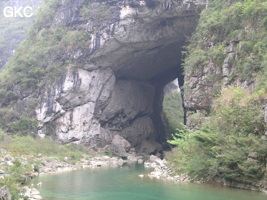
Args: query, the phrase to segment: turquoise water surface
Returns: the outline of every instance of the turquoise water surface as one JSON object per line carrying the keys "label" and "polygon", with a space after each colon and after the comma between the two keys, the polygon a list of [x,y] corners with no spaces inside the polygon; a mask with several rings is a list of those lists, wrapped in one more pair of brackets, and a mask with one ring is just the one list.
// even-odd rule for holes
{"label": "turquoise water surface", "polygon": [[38,189],[45,200],[267,200],[267,195],[262,193],[221,187],[219,186],[176,183],[170,181],[154,180],[147,178],[140,178],[138,174],[149,173],[142,166],[137,165],[135,166],[127,166],[115,168],[104,168],[80,170],[56,175],[48,175],[39,177],[34,180],[34,183],[42,182],[42,187]]}

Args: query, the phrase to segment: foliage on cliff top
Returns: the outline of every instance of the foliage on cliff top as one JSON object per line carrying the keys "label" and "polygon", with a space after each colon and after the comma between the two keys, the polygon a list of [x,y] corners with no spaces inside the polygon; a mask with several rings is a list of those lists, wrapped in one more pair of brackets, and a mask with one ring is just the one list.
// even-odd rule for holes
{"label": "foliage on cliff top", "polygon": [[266,180],[267,176],[266,166],[267,156],[267,147],[266,142],[263,136],[266,126],[261,108],[256,99],[260,98],[261,92],[250,94],[243,89],[239,88],[230,87],[224,90],[221,96],[216,99],[211,117],[197,130],[190,130],[186,128],[177,133],[174,140],[168,142],[178,146],[174,151],[175,153],[171,159],[173,165],[177,168],[179,172],[188,172],[191,177],[198,179],[212,180],[216,178],[240,181],[240,180],[251,181],[255,181]]}
{"label": "foliage on cliff top", "polygon": [[[203,67],[209,63],[213,63],[215,68],[221,68],[223,63],[233,66],[236,70],[235,77],[230,77],[233,75],[229,75],[229,80],[233,78],[238,77],[244,81],[252,78],[257,80],[258,88],[267,88],[267,19],[266,15],[267,11],[267,2],[264,0],[234,0],[230,1],[226,0],[214,0],[210,2],[209,8],[202,13],[199,23],[187,49],[185,62],[184,67],[187,72],[192,72]],[[226,57],[231,50],[228,50],[232,42],[235,46],[236,59],[225,60]]]}

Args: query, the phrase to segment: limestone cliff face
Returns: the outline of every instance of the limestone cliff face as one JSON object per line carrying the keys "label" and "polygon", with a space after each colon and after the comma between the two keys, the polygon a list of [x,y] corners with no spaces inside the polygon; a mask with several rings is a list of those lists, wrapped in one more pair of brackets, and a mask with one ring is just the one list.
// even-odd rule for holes
{"label": "limestone cliff face", "polygon": [[[186,118],[187,124],[189,127],[193,128],[197,126],[202,122],[204,118],[208,116],[210,112],[212,107],[213,101],[220,92],[225,88],[229,86],[239,87],[251,92],[255,91],[256,85],[256,76],[251,74],[245,78],[240,76],[238,73],[238,67],[236,64],[240,58],[238,53],[240,46],[237,41],[233,41],[226,46],[225,47],[225,57],[222,64],[219,65],[212,61],[208,61],[208,62],[204,67],[200,67],[195,70],[189,70],[185,72],[185,80],[184,100],[185,110],[187,114]],[[267,100],[261,102],[263,111],[265,118],[265,122],[267,122],[267,112],[266,114]]]}
{"label": "limestone cliff face", "polygon": [[[266,72],[265,61],[261,53],[266,51],[260,44],[264,39],[266,31],[263,26],[263,17],[259,14],[261,11],[255,12],[253,17],[238,14],[243,11],[238,10],[235,1],[230,1],[220,8],[214,4],[207,12],[203,12],[196,31],[189,46],[189,54],[185,60],[184,95],[184,104],[187,115],[187,125],[193,128],[199,125],[204,118],[209,116],[212,109],[213,100],[220,94],[222,90],[229,86],[239,87],[245,89],[249,94],[257,91],[261,89],[264,94],[256,101],[261,107],[266,120],[266,109],[267,105],[266,92],[266,79],[264,79]],[[228,12],[228,22],[221,18],[216,19],[216,11],[223,15]],[[232,13],[227,11],[227,6],[229,9],[237,9]],[[212,22],[207,19],[211,18],[216,21],[217,26]]]}
{"label": "limestone cliff face", "polygon": [[231,85],[244,88],[248,90],[253,90],[255,87],[255,80],[252,76],[245,79],[238,76],[237,71],[237,67],[235,64],[239,58],[238,59],[237,41],[233,41],[227,45],[224,50],[225,52],[225,57],[222,64],[218,65],[213,61],[207,60],[208,63],[203,67],[199,67],[192,71],[188,70],[185,74],[185,85],[188,87],[185,91],[185,105],[187,109],[195,111],[200,110],[205,110],[208,114],[212,105],[212,101],[216,95],[220,92],[220,90],[229,85]]}
{"label": "limestone cliff face", "polygon": [[60,77],[56,83],[46,83],[45,87],[37,92],[20,92],[22,97],[16,104],[17,109],[27,111],[27,106],[32,98],[37,99],[38,104],[35,111],[39,123],[38,128],[38,134],[42,137],[46,135],[51,135],[61,142],[75,142],[95,149],[104,148],[118,155],[124,156],[133,153],[145,154],[160,151],[165,139],[165,135],[161,108],[163,95],[163,89],[166,84],[178,77],[181,62],[181,50],[195,28],[199,13],[204,6],[203,1],[168,0],[164,1],[158,0],[147,0],[143,1],[131,0],[126,1],[118,0],[94,1],[90,2],[82,0],[72,1],[62,0],[56,10],[51,28],[63,25],[70,30],[86,30],[90,44],[86,49],[70,49],[62,55],[74,61],[74,66],[68,66],[65,73]]}

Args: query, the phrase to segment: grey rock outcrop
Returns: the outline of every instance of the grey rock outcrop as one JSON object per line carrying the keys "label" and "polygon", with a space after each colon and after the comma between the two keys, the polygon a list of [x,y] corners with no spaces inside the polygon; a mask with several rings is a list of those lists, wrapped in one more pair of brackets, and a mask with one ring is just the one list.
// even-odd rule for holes
{"label": "grey rock outcrop", "polygon": [[108,150],[114,154],[114,155],[118,155],[122,157],[128,157],[131,147],[131,144],[126,140],[122,137],[118,135],[115,135],[111,143],[111,145],[109,145],[105,148]]}
{"label": "grey rock outcrop", "polygon": [[6,186],[2,186],[4,187],[0,188],[0,199],[3,200],[11,200],[11,193],[10,195],[8,188]]}

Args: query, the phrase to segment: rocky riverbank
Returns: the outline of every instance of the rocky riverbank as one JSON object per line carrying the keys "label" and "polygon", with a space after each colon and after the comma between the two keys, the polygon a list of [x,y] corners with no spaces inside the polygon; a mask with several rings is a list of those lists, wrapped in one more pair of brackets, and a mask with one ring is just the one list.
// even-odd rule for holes
{"label": "rocky riverbank", "polygon": [[[144,162],[144,167],[147,168],[153,168],[153,171],[148,174],[147,176],[150,178],[160,179],[173,181],[178,182],[197,182],[195,181],[189,178],[189,176],[185,173],[182,174],[178,176],[179,175],[175,175],[175,171],[167,166],[167,161],[164,159],[160,159],[159,157],[152,155],[151,155],[148,160]],[[198,181],[199,184],[201,182],[199,181]]]}
{"label": "rocky riverbank", "polygon": [[[102,156],[97,156],[99,157],[95,157],[84,159],[82,159],[78,162],[74,164],[67,163],[69,158],[65,158],[63,162],[58,160],[59,159],[52,158],[52,160],[46,161],[45,161],[43,166],[40,169],[38,174],[36,175],[42,175],[53,174],[69,172],[75,170],[87,168],[109,167],[116,167],[122,165],[126,162],[125,161],[121,159],[116,157]],[[30,200],[38,200],[42,199],[39,192],[36,188],[41,187],[43,183],[39,182],[36,186],[34,185],[23,187],[24,191],[22,195],[26,197]]]}
{"label": "rocky riverbank", "polygon": [[[182,173],[181,175],[177,175],[174,170],[167,166],[167,162],[164,158],[163,160],[156,156],[152,155],[151,155],[149,159],[145,161],[144,166],[147,168],[153,168],[153,171],[146,175],[150,178],[154,179],[160,179],[173,181],[178,182],[202,184],[205,183],[210,183],[210,181],[199,180],[195,180],[189,177],[186,173]],[[242,181],[225,180],[221,180],[217,179],[219,180],[213,180],[212,182],[217,184],[221,184],[223,186],[241,189],[263,192],[267,194],[267,183],[260,182]],[[144,177],[143,173],[140,177]]]}
{"label": "rocky riverbank", "polygon": [[[30,180],[37,176],[51,174],[62,173],[85,168],[114,167],[122,166],[125,163],[144,163],[144,168],[151,168],[154,170],[147,175],[143,174],[138,175],[141,177],[147,177],[153,179],[159,179],[178,182],[182,182],[205,183],[204,181],[197,181],[192,179],[186,174],[176,175],[175,170],[174,170],[167,166],[167,161],[156,156],[152,155],[148,158],[139,157],[135,156],[129,156],[126,161],[121,158],[117,157],[101,156],[89,157],[85,155],[83,159],[73,164],[70,158],[66,157],[62,160],[58,158],[54,157],[42,157],[42,155],[34,156],[32,155],[16,157],[11,156],[6,150],[0,149],[1,156],[0,157],[0,179],[2,180],[7,179],[15,175],[11,175],[11,169],[16,170],[20,163],[24,166],[30,166],[30,169],[20,174],[20,183],[23,185],[28,185],[20,188],[21,199],[26,198],[30,200],[41,200],[42,198],[37,188],[42,186],[42,182],[35,185],[29,185],[29,184]],[[254,185],[241,183],[237,184],[236,182],[229,185],[229,182],[225,181],[226,182],[221,181],[222,185],[238,188],[244,189],[255,190],[266,192],[265,186],[259,185]],[[7,200],[11,200],[11,196],[7,187],[5,186],[0,189],[0,199]]]}
{"label": "rocky riverbank", "polygon": [[[121,166],[125,163],[132,163],[134,162],[143,163],[142,157],[134,156],[128,156],[127,160],[123,160],[122,158],[116,157],[103,156],[103,155],[91,157],[87,155],[84,155],[84,158],[74,163],[71,158],[66,157],[62,160],[56,157],[45,157],[40,154],[37,156],[29,155],[25,156],[11,156],[10,152],[0,148],[0,179],[3,180],[7,179],[13,176],[12,171],[20,171],[19,177],[14,178],[20,178],[18,182],[22,185],[27,185],[35,177],[41,175],[53,174],[60,173],[69,172],[75,170],[86,168],[111,167],[116,167]],[[42,182],[35,185],[25,186],[20,188],[20,195],[30,200],[41,200],[42,198],[37,188],[42,186]],[[11,196],[9,191],[6,186],[0,189],[0,199],[6,200],[10,200]],[[25,171],[21,169],[23,165],[25,167]]]}

